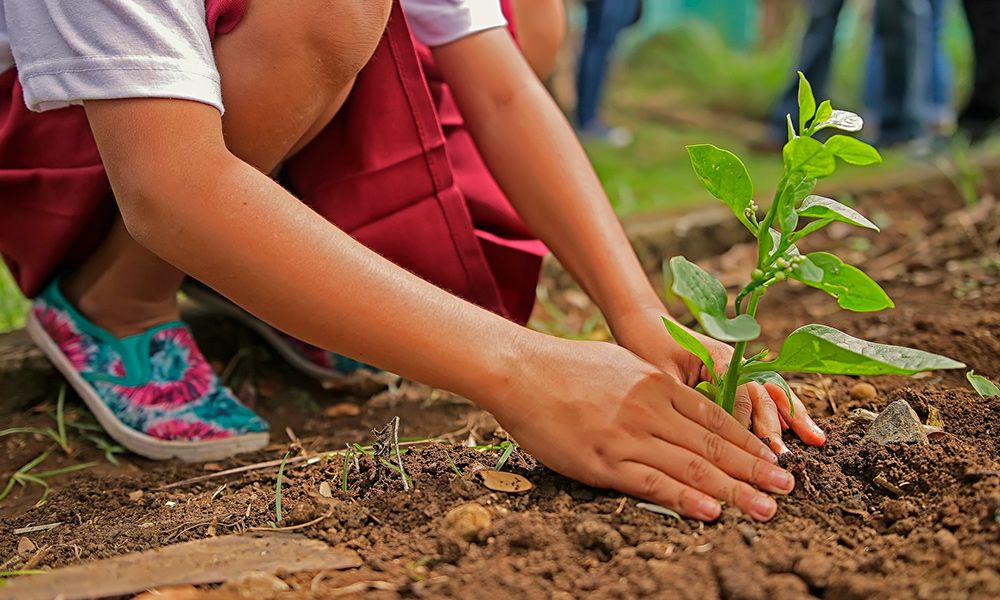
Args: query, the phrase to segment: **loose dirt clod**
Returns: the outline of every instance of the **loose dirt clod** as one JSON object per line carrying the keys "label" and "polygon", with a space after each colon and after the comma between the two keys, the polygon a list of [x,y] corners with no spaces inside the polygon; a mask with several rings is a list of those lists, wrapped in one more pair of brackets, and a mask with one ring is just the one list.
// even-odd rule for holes
{"label": "loose dirt clod", "polygon": [[923,426],[915,412],[905,400],[900,399],[893,402],[886,407],[872,423],[865,436],[865,440],[873,440],[882,445],[905,443],[930,444]]}
{"label": "loose dirt clod", "polygon": [[482,540],[492,524],[492,518],[488,510],[479,504],[475,503],[467,503],[453,509],[447,513],[442,522],[442,530],[452,534],[470,543]]}
{"label": "loose dirt clod", "polygon": [[850,392],[850,395],[853,400],[860,401],[869,401],[875,399],[877,396],[877,391],[875,387],[868,383],[861,382],[853,386]]}

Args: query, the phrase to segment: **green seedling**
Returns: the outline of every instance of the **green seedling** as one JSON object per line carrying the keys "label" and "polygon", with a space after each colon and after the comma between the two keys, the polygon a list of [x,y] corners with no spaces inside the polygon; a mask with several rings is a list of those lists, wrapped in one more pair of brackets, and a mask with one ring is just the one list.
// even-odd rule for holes
{"label": "green seedling", "polygon": [[42,488],[42,497],[36,502],[35,507],[42,506],[47,500],[51,489],[47,480],[53,477],[86,469],[93,467],[97,463],[91,462],[83,463],[46,471],[34,471],[35,468],[48,459],[55,447],[50,448],[34,458],[14,472],[0,491],[0,503],[2,503],[13,490],[15,484],[25,487],[28,483]]}
{"label": "green seedling", "polygon": [[966,375],[967,379],[978,394],[983,398],[1000,397],[1000,388],[995,384],[984,376],[978,375],[973,371],[969,371]]}
{"label": "green seedling", "polygon": [[507,463],[515,450],[516,450],[518,445],[510,440],[506,440],[498,446],[503,449],[502,453],[497,462],[495,468],[496,471],[501,471]]}
{"label": "green seedling", "polygon": [[800,117],[796,125],[788,115],[788,141],[783,150],[784,174],[762,219],[753,198],[753,185],[744,163],[732,153],[708,144],[687,146],[694,172],[712,195],[726,204],[757,242],[757,261],[748,281],[732,302],[732,313],[727,312],[728,297],[725,288],[716,278],[681,256],[669,260],[673,292],[683,300],[705,333],[714,339],[735,344],[734,359],[727,365],[716,365],[706,346],[695,336],[669,319],[663,319],[669,334],[682,346],[701,360],[713,376],[696,388],[732,414],[738,386],[752,382],[776,384],[791,398],[791,392],[781,373],[809,373],[851,375],[909,375],[930,370],[961,368],[965,365],[949,358],[914,349],[873,343],[850,336],[825,325],[811,324],[797,329],[786,338],[777,357],[767,361],[766,351],[745,358],[748,343],[762,334],[755,316],[764,293],[772,286],[790,278],[831,295],[843,309],[871,313],[895,306],[881,287],[865,273],[828,252],[800,253],[796,243],[836,221],[878,232],[878,227],[863,215],[842,203],[812,193],[818,181],[835,173],[837,160],[861,166],[882,162],[877,149],[853,137],[836,133],[823,143],[813,137],[820,131],[831,129],[854,133],[861,131],[863,120],[854,113],[833,109],[829,99],[817,104],[810,85],[801,72],[798,98]]}
{"label": "green seedling", "polygon": [[275,521],[269,523],[273,528],[283,521],[282,506],[282,490],[285,466],[290,455],[290,450],[284,456],[279,466],[276,478],[275,491]]}
{"label": "green seedling", "polygon": [[49,438],[55,442],[64,453],[70,454],[72,450],[68,442],[64,409],[66,389],[64,385],[60,390],[57,400],[56,411],[54,418],[56,422],[56,428],[48,427],[43,428],[29,427],[18,427],[10,428],[0,431],[0,437],[16,434],[32,434],[44,436]]}

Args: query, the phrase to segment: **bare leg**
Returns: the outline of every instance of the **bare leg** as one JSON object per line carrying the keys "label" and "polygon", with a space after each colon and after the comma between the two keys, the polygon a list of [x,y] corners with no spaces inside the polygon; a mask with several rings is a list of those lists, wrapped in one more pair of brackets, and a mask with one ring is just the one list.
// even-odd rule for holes
{"label": "bare leg", "polygon": [[[281,162],[307,144],[333,118],[347,98],[357,74],[373,53],[386,23],[390,4],[386,1],[357,3],[350,0],[305,0],[294,3],[252,2],[243,21],[233,32],[219,38],[213,50],[223,83],[223,97],[227,109],[222,121],[227,145],[234,154],[267,174],[275,171]],[[185,275],[132,240],[119,216],[104,241],[82,265],[64,278],[63,290],[68,300],[96,324],[121,337],[142,332],[152,326],[178,318],[177,293]],[[178,199],[179,206],[192,199]]]}

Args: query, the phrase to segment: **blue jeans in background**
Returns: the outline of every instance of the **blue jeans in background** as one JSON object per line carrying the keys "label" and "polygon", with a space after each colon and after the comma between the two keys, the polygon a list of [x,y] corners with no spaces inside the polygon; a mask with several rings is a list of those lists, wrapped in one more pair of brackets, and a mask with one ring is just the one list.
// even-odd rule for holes
{"label": "blue jeans in background", "polygon": [[882,41],[882,58],[883,88],[881,96],[879,144],[888,145],[919,139],[928,135],[927,93],[931,68],[932,13],[930,0],[880,0],[876,3],[874,35]]}
{"label": "blue jeans in background", "polygon": [[620,33],[636,22],[641,14],[642,0],[588,0],[585,4],[587,15],[582,51],[579,61],[577,79],[577,105],[576,116],[577,126],[582,130],[600,123],[599,112],[609,66],[611,55],[617,43]]}
{"label": "blue jeans in background", "polygon": [[[944,20],[949,0],[929,0],[930,8],[930,36],[925,57],[929,71],[924,97],[924,114],[931,123],[940,123],[952,120],[954,116],[953,101],[953,79],[952,66],[941,39]],[[877,122],[881,122],[885,89],[883,78],[884,60],[881,36],[873,32],[871,46],[866,68],[864,103],[868,114]]]}
{"label": "blue jeans in background", "polygon": [[[816,98],[826,98],[825,92],[830,75],[836,29],[840,14],[844,5],[844,0],[806,0],[808,24],[801,46],[796,71],[802,71],[810,82]],[[798,110],[797,93],[799,81],[795,75],[776,104],[772,114],[771,136],[776,140],[782,140],[787,136],[786,115],[790,114],[797,129],[798,125]]]}

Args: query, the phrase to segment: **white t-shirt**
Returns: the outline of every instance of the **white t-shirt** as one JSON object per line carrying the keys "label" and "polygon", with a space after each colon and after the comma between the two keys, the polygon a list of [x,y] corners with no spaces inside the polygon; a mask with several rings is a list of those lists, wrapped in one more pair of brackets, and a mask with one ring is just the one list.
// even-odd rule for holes
{"label": "white t-shirt", "polygon": [[[223,110],[220,82],[207,29],[204,0],[0,0],[0,73],[16,65],[27,105],[33,111],[45,111],[91,100],[142,97],[180,98],[203,102]],[[416,37],[429,46],[443,45],[483,30],[506,25],[498,0],[400,0]]]}

